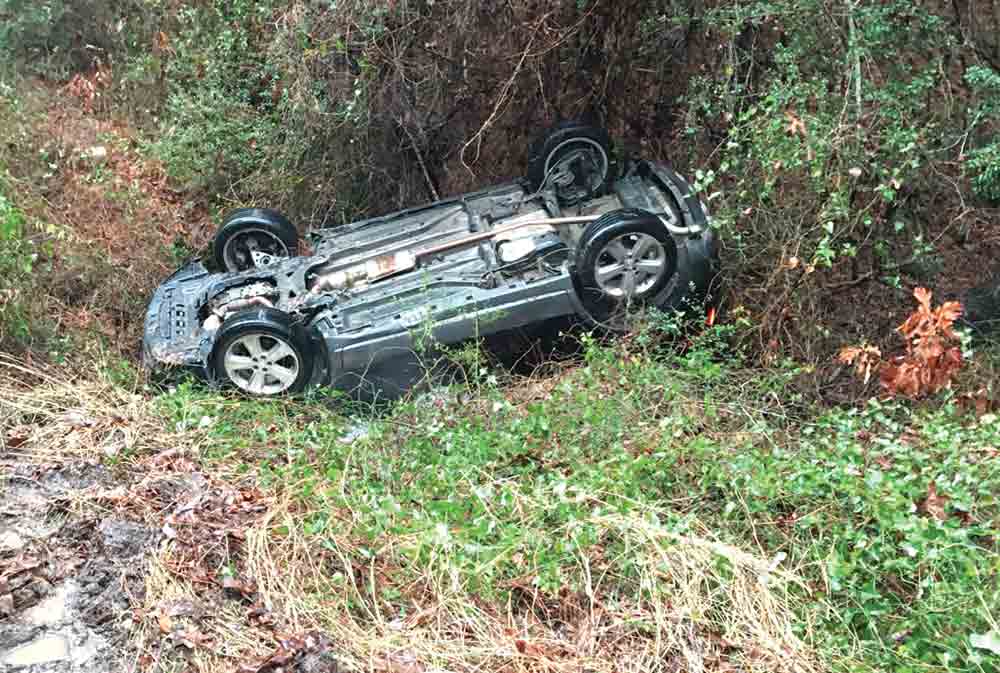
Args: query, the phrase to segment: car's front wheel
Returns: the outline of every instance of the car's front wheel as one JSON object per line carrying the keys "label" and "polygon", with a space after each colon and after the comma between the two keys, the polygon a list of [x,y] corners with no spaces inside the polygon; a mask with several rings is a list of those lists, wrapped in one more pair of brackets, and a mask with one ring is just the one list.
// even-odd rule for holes
{"label": "car's front wheel", "polygon": [[298,255],[298,233],[293,224],[278,211],[267,209],[249,208],[236,211],[228,215],[214,238],[212,250],[216,266],[232,273],[269,265],[280,259]]}
{"label": "car's front wheel", "polygon": [[676,242],[659,218],[642,210],[626,209],[607,213],[589,225],[579,240],[574,263],[578,288],[585,307],[594,319],[600,322],[620,322],[620,318],[634,308],[647,305],[664,289],[677,270],[678,254]]}
{"label": "car's front wheel", "polygon": [[273,396],[302,391],[312,377],[313,357],[308,338],[303,329],[292,322],[288,314],[273,308],[257,308],[238,312],[229,317],[220,327],[212,357],[212,371],[216,379],[223,383],[233,385],[242,392],[255,396]]}

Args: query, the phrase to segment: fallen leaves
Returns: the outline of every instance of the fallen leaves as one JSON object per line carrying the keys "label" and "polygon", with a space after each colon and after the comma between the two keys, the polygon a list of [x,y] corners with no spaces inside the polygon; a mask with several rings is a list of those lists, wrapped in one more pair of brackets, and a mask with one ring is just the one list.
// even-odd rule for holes
{"label": "fallen leaves", "polygon": [[808,136],[805,122],[790,110],[786,110],[785,115],[787,122],[785,129],[790,135],[798,135],[804,137]]}
{"label": "fallen leaves", "polygon": [[69,96],[78,99],[83,109],[89,112],[93,112],[94,100],[101,96],[101,91],[112,83],[112,75],[110,67],[101,64],[89,74],[78,73],[62,88]]}
{"label": "fallen leaves", "polygon": [[841,350],[838,356],[839,361],[848,365],[854,365],[856,375],[863,380],[866,386],[869,382],[873,371],[879,367],[882,361],[882,355],[880,350],[876,347],[868,345],[853,347],[846,347]]}
{"label": "fallen leaves", "polygon": [[317,673],[337,673],[339,667],[332,655],[332,646],[328,637],[318,632],[308,632],[308,633],[280,638],[277,649],[263,661],[251,664],[244,664],[239,669],[239,673],[278,673],[295,670],[308,670]]}
{"label": "fallen leaves", "polygon": [[1000,407],[997,402],[986,388],[981,388],[976,391],[959,395],[956,399],[956,404],[964,410],[973,412],[976,416],[981,417],[989,413],[996,413]]}
{"label": "fallen leaves", "polygon": [[225,576],[222,582],[223,589],[230,597],[242,599],[252,600],[257,592],[257,588],[256,584],[250,581],[241,580],[237,577]]}

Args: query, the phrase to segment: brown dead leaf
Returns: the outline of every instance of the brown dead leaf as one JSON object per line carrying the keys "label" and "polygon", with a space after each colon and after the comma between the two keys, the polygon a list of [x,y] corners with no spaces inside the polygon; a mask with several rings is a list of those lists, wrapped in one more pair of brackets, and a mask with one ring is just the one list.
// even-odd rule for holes
{"label": "brown dead leaf", "polygon": [[158,606],[160,613],[170,618],[187,617],[200,618],[205,612],[204,607],[195,601],[187,599],[173,599],[175,600],[162,601]]}
{"label": "brown dead leaf", "polygon": [[168,615],[160,613],[158,617],[158,623],[161,633],[165,634],[169,634],[173,629],[173,621]]}
{"label": "brown dead leaf", "polygon": [[973,393],[964,393],[957,398],[957,403],[960,408],[966,411],[971,411],[978,417],[994,412],[998,409],[998,401],[992,398],[986,388],[981,388]]}
{"label": "brown dead leaf", "polygon": [[317,673],[336,673],[337,669],[336,662],[330,654],[332,648],[329,638],[319,632],[311,632],[306,634],[293,636],[279,639],[279,646],[268,658],[259,663],[242,665],[239,669],[240,673],[279,673],[287,670],[308,657],[313,670]]}
{"label": "brown dead leaf", "polygon": [[544,658],[548,658],[548,650],[543,646],[521,639],[517,639],[515,642],[515,646],[518,652],[529,657]]}
{"label": "brown dead leaf", "polygon": [[843,363],[849,365],[854,365],[855,372],[858,377],[863,379],[865,386],[869,383],[873,371],[881,365],[882,359],[881,351],[877,347],[869,345],[861,345],[863,346],[848,347],[842,348],[838,356],[838,360]]}
{"label": "brown dead leaf", "polygon": [[928,487],[927,495],[923,501],[919,504],[919,509],[927,514],[940,521],[946,520],[948,515],[945,510],[945,505],[949,499],[948,496],[938,493],[935,482],[932,481]]}
{"label": "brown dead leaf", "polygon": [[884,470],[889,470],[894,465],[893,461],[890,457],[882,455],[876,458],[875,461],[878,466]]}
{"label": "brown dead leaf", "polygon": [[223,589],[232,596],[248,599],[254,596],[257,592],[257,588],[256,584],[250,581],[244,581],[234,577],[228,576],[223,579],[222,584]]}
{"label": "brown dead leaf", "polygon": [[154,53],[157,52],[167,51],[169,48],[169,39],[166,33],[162,31],[158,31],[155,36],[154,43]]}
{"label": "brown dead leaf", "polygon": [[213,641],[211,637],[198,631],[192,629],[188,629],[174,634],[174,637],[178,644],[190,650],[198,648],[209,648],[213,645]]}
{"label": "brown dead leaf", "polygon": [[[962,306],[957,302],[946,302],[936,309],[932,307],[932,293],[925,288],[917,287],[913,293],[918,305],[914,311],[897,329],[905,341],[905,353],[891,358],[879,367],[880,384],[888,395],[902,395],[915,399],[949,388],[954,377],[963,365],[963,357],[953,325],[962,312]],[[844,349],[841,354],[842,361],[858,355],[851,349]]]}
{"label": "brown dead leaf", "polygon": [[259,600],[250,607],[247,613],[247,618],[250,623],[258,626],[267,627],[273,627],[275,620],[274,615]]}
{"label": "brown dead leaf", "polygon": [[30,436],[30,429],[26,426],[21,427],[16,427],[10,430],[4,439],[4,443],[8,449],[17,448],[25,443]]}
{"label": "brown dead leaf", "polygon": [[798,135],[805,137],[807,134],[806,126],[804,122],[790,110],[786,110],[785,115],[788,122],[786,126],[786,132],[792,135]]}

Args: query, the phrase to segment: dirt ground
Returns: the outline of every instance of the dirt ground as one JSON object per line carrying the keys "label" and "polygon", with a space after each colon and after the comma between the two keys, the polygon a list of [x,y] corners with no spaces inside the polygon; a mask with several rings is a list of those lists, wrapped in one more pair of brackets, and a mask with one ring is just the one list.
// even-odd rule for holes
{"label": "dirt ground", "polygon": [[0,361],[0,410],[4,410],[0,449],[3,501],[0,511],[0,671],[22,673],[117,673],[123,671],[239,671],[243,673],[329,673],[337,670],[328,639],[288,617],[279,602],[271,599],[264,582],[279,583],[290,567],[277,560],[265,570],[247,566],[269,556],[249,547],[252,541],[267,546],[271,518],[290,515],[282,503],[258,490],[252,478],[207,473],[191,458],[204,448],[202,432],[167,427],[147,398],[108,384],[57,383],[48,380],[16,392],[8,376],[11,367]]}
{"label": "dirt ground", "polygon": [[0,660],[3,670],[37,673],[93,673],[128,670],[130,656],[123,619],[133,601],[142,596],[144,563],[157,538],[157,532],[86,504],[89,495],[115,481],[105,468],[89,463],[50,466],[29,464],[9,455],[0,460],[6,483],[0,519]]}

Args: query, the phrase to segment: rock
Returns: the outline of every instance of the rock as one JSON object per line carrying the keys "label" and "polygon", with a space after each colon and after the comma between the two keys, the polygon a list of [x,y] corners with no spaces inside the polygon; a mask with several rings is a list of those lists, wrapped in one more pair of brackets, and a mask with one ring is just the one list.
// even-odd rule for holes
{"label": "rock", "polygon": [[12,594],[7,593],[0,596],[0,617],[6,617],[12,615],[14,612],[14,604]]}
{"label": "rock", "polygon": [[24,620],[35,625],[50,625],[57,624],[65,619],[67,614],[67,602],[75,588],[70,581],[62,585],[50,596],[24,613]]}
{"label": "rock", "polygon": [[0,533],[0,552],[13,552],[21,550],[25,546],[26,542],[20,534],[12,530],[7,530]]}
{"label": "rock", "polygon": [[126,520],[106,519],[100,523],[99,528],[106,553],[123,560],[142,554],[146,547],[151,543],[153,531],[145,526]]}
{"label": "rock", "polygon": [[14,604],[19,609],[24,609],[37,603],[51,592],[52,586],[48,581],[43,578],[35,577],[32,581],[21,588],[12,592]]}
{"label": "rock", "polygon": [[67,660],[69,656],[69,645],[65,637],[57,634],[52,634],[40,638],[16,649],[1,660],[4,665],[14,667],[26,667],[50,662]]}
{"label": "rock", "polygon": [[9,578],[6,582],[6,586],[5,588],[8,592],[17,590],[25,586],[28,582],[32,580],[33,576],[30,572],[21,572]]}
{"label": "rock", "polygon": [[298,670],[302,673],[339,673],[339,669],[338,662],[330,652],[315,652],[305,654],[299,662]]}

